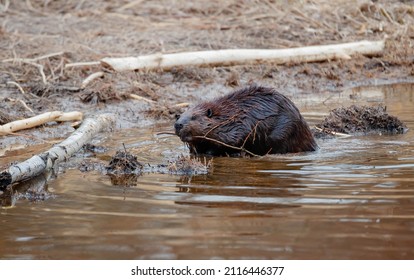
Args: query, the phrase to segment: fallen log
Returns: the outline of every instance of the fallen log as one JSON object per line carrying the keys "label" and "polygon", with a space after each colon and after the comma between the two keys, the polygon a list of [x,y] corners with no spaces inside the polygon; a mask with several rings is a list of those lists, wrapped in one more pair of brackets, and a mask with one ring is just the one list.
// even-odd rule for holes
{"label": "fallen log", "polygon": [[11,166],[6,170],[0,173],[0,190],[4,189],[11,184],[29,179],[53,168],[59,163],[70,158],[75,153],[95,135],[104,129],[110,127],[114,121],[114,116],[110,114],[104,114],[94,118],[89,118],[84,120],[79,128],[63,141],[42,154],[36,155],[25,161]]}
{"label": "fallen log", "polygon": [[259,63],[270,62],[278,64],[283,64],[293,62],[312,62],[329,60],[334,59],[350,59],[353,54],[374,55],[378,55],[384,51],[385,41],[381,41],[364,41],[349,43],[329,45],[313,46],[285,49],[231,49],[189,52],[166,54],[157,54],[135,57],[113,58],[103,58],[101,61],[102,66],[111,68],[117,71],[123,71],[145,69],[166,69],[178,66],[215,65],[230,65],[248,63]]}

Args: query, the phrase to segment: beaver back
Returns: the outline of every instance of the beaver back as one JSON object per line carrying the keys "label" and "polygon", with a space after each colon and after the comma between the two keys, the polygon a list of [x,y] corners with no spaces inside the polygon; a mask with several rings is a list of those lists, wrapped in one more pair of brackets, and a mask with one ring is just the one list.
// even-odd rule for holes
{"label": "beaver back", "polygon": [[217,99],[199,104],[189,109],[181,115],[175,124],[176,133],[182,141],[188,143],[191,152],[195,154],[207,154],[219,156],[226,155],[238,155],[242,153],[261,155],[279,153],[314,151],[317,146],[308,126],[295,105],[288,98],[271,88],[256,86],[251,86],[233,92]]}

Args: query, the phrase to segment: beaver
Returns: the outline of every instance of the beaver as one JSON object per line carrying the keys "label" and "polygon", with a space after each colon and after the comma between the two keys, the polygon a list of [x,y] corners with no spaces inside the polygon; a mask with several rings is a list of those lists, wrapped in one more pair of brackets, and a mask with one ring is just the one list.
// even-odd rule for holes
{"label": "beaver", "polygon": [[175,132],[183,142],[187,143],[192,154],[205,154],[213,156],[259,155],[293,153],[311,151],[315,151],[318,147],[308,125],[293,102],[282,94],[271,88],[255,85],[234,91],[229,94],[211,101],[202,103],[190,108],[181,115],[174,124]]}

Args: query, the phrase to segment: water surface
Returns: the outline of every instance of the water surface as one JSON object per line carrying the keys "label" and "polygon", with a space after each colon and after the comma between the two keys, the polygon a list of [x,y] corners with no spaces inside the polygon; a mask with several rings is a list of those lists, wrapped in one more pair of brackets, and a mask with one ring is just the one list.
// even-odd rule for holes
{"label": "water surface", "polygon": [[[147,174],[139,178],[137,184],[129,187],[114,186],[108,177],[96,173],[82,173],[77,170],[68,170],[49,183],[48,188],[55,197],[38,203],[20,199],[13,208],[0,209],[0,258],[11,259],[404,259],[414,259],[414,85],[397,85],[384,87],[355,89],[339,94],[292,96],[311,125],[316,122],[331,109],[342,105],[359,104],[386,104],[388,112],[401,118],[410,129],[407,134],[394,136],[365,136],[319,141],[320,150],[313,153],[290,155],[274,155],[261,158],[215,158],[212,174],[189,178],[158,174]],[[144,162],[161,162],[187,151],[177,137],[159,137],[154,133],[165,128],[157,127],[145,130],[124,130],[101,142],[104,146],[111,147],[110,154],[120,147],[122,142]]]}

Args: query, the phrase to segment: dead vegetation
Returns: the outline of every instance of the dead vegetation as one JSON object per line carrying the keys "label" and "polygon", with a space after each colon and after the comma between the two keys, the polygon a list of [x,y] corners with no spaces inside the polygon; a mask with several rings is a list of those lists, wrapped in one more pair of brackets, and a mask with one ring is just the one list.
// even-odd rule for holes
{"label": "dead vegetation", "polygon": [[109,163],[106,167],[107,174],[110,178],[113,185],[120,186],[131,186],[135,185],[138,179],[142,172],[143,164],[138,161],[136,156],[124,150],[125,151],[117,151],[115,155],[111,159]]}
{"label": "dead vegetation", "polygon": [[181,155],[174,159],[170,160],[166,163],[156,164],[142,163],[138,161],[136,156],[125,150],[123,151],[117,151],[115,155],[111,159],[106,169],[106,174],[110,176],[111,181],[114,185],[129,186],[135,185],[139,176],[143,173],[157,173],[177,175],[191,177],[197,175],[207,174],[212,168],[212,160],[207,160],[205,157],[203,162],[198,158],[193,158]]}
{"label": "dead vegetation", "polygon": [[341,133],[354,135],[377,134],[401,134],[407,132],[407,126],[395,116],[390,116],[386,111],[386,107],[381,105],[377,106],[361,106],[353,105],[347,108],[337,108],[331,111],[329,114],[317,127],[328,134]]}
{"label": "dead vegetation", "polygon": [[[276,88],[283,93],[340,91],[350,86],[379,84],[383,81],[414,81],[414,11],[411,1],[385,0],[372,1],[366,0],[338,0],[334,2],[327,0],[302,1],[220,0],[194,2],[181,0],[171,2],[167,0],[145,1],[120,1],[44,0],[10,1],[0,1],[0,121],[16,120],[37,115],[46,111],[81,111],[88,114],[113,113],[117,115],[117,127],[128,128],[141,126],[167,120],[171,122],[190,103],[212,98],[233,88],[254,82]],[[349,60],[335,60],[319,63],[276,65],[266,63],[220,67],[176,67],[167,71],[160,70],[117,73],[101,67],[99,60],[105,57],[117,57],[190,51],[244,48],[285,48],[359,41],[364,40],[381,40],[386,37],[386,50],[382,56],[373,57],[358,55]],[[9,136],[0,140],[0,148],[22,140],[17,136]],[[46,133],[39,132],[37,139],[52,137]],[[97,77],[85,83],[93,74],[100,73]],[[30,140],[23,143],[34,144],[41,140]]]}
{"label": "dead vegetation", "polygon": [[143,164],[138,161],[137,157],[126,151],[117,151],[116,153],[111,159],[108,166],[107,167],[107,172],[110,174],[140,174],[143,168]]}
{"label": "dead vegetation", "polygon": [[186,156],[180,155],[177,159],[168,161],[167,168],[169,174],[180,175],[184,175],[190,177],[195,175],[199,175],[206,174],[212,169],[213,165],[212,166],[213,160],[211,159],[207,160],[205,157],[203,162],[201,158],[193,158]]}
{"label": "dead vegetation", "polygon": [[[1,30],[1,80],[14,82],[23,86],[30,82],[53,86],[79,86],[81,81],[101,67],[95,64],[82,64],[75,67],[74,63],[96,61],[105,56],[133,56],[158,53],[235,48],[282,48],[355,41],[364,39],[377,40],[389,36],[387,55],[379,59],[388,70],[402,63],[412,71],[414,27],[414,15],[411,3],[396,0],[364,1],[353,1],[337,0],[334,5],[329,0],[307,1],[289,1],[289,6],[283,1],[234,0],[201,2],[175,1],[173,5],[167,0],[151,1],[100,1],[88,2],[76,0],[58,1],[31,0],[27,1],[7,1],[0,10]],[[221,77],[221,69],[185,68],[171,70],[171,74],[156,72],[152,81],[164,88],[162,94],[166,93],[165,85],[188,82],[193,84],[218,83],[230,86],[237,84],[237,75],[246,74],[233,70],[233,77]],[[322,79],[349,79],[337,71],[320,72]],[[255,79],[259,78],[252,67],[250,74]],[[125,82],[126,77],[119,77],[118,82]],[[359,64],[351,61],[348,66]],[[363,64],[371,61],[362,59]]]}

